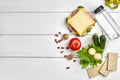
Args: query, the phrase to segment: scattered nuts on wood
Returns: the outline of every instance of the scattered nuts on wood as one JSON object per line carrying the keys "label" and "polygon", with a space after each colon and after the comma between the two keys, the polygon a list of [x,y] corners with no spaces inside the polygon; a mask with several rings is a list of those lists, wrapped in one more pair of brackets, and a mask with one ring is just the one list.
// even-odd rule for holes
{"label": "scattered nuts on wood", "polygon": [[[69,37],[69,35],[67,33],[63,34],[60,32],[59,32],[54,35],[56,38],[54,40],[56,44],[58,44],[62,42],[63,40],[67,40]],[[61,54],[64,53],[64,49],[69,49],[68,45],[67,47],[65,47],[61,46],[63,47],[57,46],[57,49],[62,50],[60,52]],[[68,58],[66,59],[71,60],[73,59],[73,55],[71,54],[67,55],[64,55],[64,58]],[[70,67],[66,67],[66,69],[70,69]],[[76,60],[73,60],[73,62],[76,62]],[[61,37],[61,35],[62,35],[62,36]]]}

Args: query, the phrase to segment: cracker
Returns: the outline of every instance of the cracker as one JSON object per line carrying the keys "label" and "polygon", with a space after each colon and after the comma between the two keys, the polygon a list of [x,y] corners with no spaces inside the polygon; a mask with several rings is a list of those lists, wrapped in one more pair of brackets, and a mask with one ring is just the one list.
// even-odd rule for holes
{"label": "cracker", "polygon": [[107,76],[109,75],[110,71],[107,70],[107,67],[108,59],[106,59],[101,68],[99,71],[102,75],[106,77]]}
{"label": "cracker", "polygon": [[111,71],[113,71],[117,70],[117,64],[118,54],[116,53],[109,53],[108,56],[108,65],[107,69]]}
{"label": "cracker", "polygon": [[89,78],[92,78],[97,76],[100,75],[99,70],[100,69],[102,65],[98,65],[98,66],[87,69],[88,74]]}

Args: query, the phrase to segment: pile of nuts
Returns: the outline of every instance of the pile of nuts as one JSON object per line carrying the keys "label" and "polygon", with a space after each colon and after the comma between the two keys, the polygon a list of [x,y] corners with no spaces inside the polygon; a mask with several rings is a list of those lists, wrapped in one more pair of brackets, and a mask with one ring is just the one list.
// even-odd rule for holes
{"label": "pile of nuts", "polygon": [[[60,33],[62,32],[57,32],[59,33],[55,34],[55,39],[54,40],[56,44],[58,44],[65,40],[68,40],[69,39],[69,35],[67,33],[63,34]],[[61,50],[60,53],[64,53],[64,49],[70,50],[69,49],[68,45],[67,47],[61,47],[59,46],[56,48]],[[71,54],[67,54],[69,55],[64,55],[64,59],[65,58],[69,60],[72,60],[73,59],[73,55]],[[70,69],[70,67],[66,67],[66,69]],[[76,62],[76,60],[73,60],[73,62]],[[59,37],[60,35],[61,37]],[[63,36],[61,36],[61,35],[62,35]]]}
{"label": "pile of nuts", "polygon": [[[56,44],[60,43],[62,40],[67,40],[69,37],[69,35],[65,33],[64,35],[63,33],[63,37],[60,39],[59,40],[55,39]],[[57,34],[55,34],[55,37],[57,37],[62,33],[60,32]]]}
{"label": "pile of nuts", "polygon": [[[64,35],[63,33],[63,36],[60,31],[59,33],[58,31],[58,34],[55,34],[55,38],[56,37],[54,41],[55,41],[56,44],[60,43],[64,40],[67,40],[69,37],[69,35],[65,33]],[[67,49],[69,49],[69,47],[59,47],[61,46],[57,47],[57,49],[61,49],[60,53],[61,53],[65,52],[62,50]],[[62,35],[62,36],[63,37],[59,39],[56,39],[60,36],[61,36]]]}

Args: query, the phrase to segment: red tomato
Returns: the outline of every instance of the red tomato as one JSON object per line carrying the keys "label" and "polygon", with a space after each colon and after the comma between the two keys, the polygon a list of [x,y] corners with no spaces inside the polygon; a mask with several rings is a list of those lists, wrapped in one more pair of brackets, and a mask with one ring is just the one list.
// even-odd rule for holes
{"label": "red tomato", "polygon": [[72,38],[69,43],[68,45],[71,50],[75,51],[80,49],[81,45],[81,41],[77,38]]}

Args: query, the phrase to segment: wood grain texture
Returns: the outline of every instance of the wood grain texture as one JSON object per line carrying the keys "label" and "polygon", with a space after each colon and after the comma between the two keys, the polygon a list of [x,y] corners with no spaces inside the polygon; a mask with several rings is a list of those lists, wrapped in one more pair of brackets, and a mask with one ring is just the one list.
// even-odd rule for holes
{"label": "wood grain texture", "polygon": [[[57,47],[67,47],[67,45],[69,41],[69,40],[61,42],[60,44],[56,44],[54,40],[55,39],[54,35],[52,36],[45,35],[41,36],[2,36],[0,42],[0,46],[1,44],[0,49],[1,47],[0,53],[1,55],[0,56],[31,56],[35,57],[33,56],[38,57],[36,56],[41,57],[62,57],[65,55],[63,54],[73,53],[75,52],[71,52],[70,50],[62,49],[65,51],[63,52],[65,53],[61,54],[60,53],[61,50],[58,50]],[[88,42],[88,41],[91,36],[89,36],[85,38],[81,38],[82,41],[84,46],[91,41]],[[74,37],[75,36],[70,36],[70,38]]]}
{"label": "wood grain texture", "polygon": [[[66,33],[70,33],[65,24],[65,21],[66,17],[70,15],[70,13],[14,13],[6,14],[2,13],[1,15],[0,13],[0,18],[1,16],[0,21],[1,23],[0,24],[1,28],[0,26],[0,34],[54,34],[60,31]],[[98,30],[101,28],[98,28],[100,26],[97,26],[97,29]]]}
{"label": "wood grain texture", "polygon": [[[64,53],[62,54],[59,53],[63,50],[60,50],[56,48],[58,47],[67,47],[68,43],[71,38],[76,37],[71,35],[69,39],[69,40],[64,41],[59,44],[56,44],[54,40],[55,39],[54,35],[52,35],[32,36],[31,35],[27,36],[19,35],[21,36],[1,36],[0,39],[0,56],[26,56],[41,57],[63,57],[65,54],[74,53],[76,52],[72,52],[69,50],[63,49]],[[119,53],[120,51],[119,46],[120,48],[120,45],[115,46],[117,45],[115,44],[120,44],[119,40],[120,40],[120,38],[118,39],[110,42],[109,41],[109,45],[107,40],[107,44],[106,49],[104,55],[105,57],[108,52],[115,52]],[[87,47],[87,45],[92,43],[92,35],[90,35],[80,38],[79,36],[79,40],[80,39],[82,43],[82,47]]]}
{"label": "wood grain texture", "polygon": [[[89,80],[88,76],[86,70],[82,70],[80,64],[79,66],[79,61],[76,57],[77,61],[75,64],[73,61],[69,61],[63,58],[64,54],[75,53],[67,50],[62,54],[58,53],[61,51],[56,49],[57,46],[65,46],[68,44],[68,41],[65,41],[58,45],[54,44],[54,34],[60,31],[63,33],[67,33],[70,34],[70,38],[74,37],[76,36],[72,35],[66,27],[65,22],[64,24],[65,19],[77,6],[82,5],[86,8],[91,12],[100,5],[103,5],[110,13],[117,22],[118,23],[120,23],[120,8],[119,8],[115,10],[111,10],[104,5],[104,0],[93,0],[95,1],[87,0],[49,0],[51,1],[45,0],[0,0],[0,65],[0,80],[81,80],[81,79],[85,80]],[[120,43],[120,38],[117,40],[111,41],[107,47],[107,48],[104,54],[104,59],[108,52],[116,52],[120,53],[120,45],[116,45]],[[82,42],[82,46],[86,46],[93,41],[90,40],[92,35],[90,34],[95,34],[93,33],[97,32],[101,34],[101,29],[97,23],[88,36],[80,38]],[[115,72],[110,73],[110,75],[106,78],[102,76],[99,76],[90,80],[115,80],[120,78],[119,74],[120,72],[119,67],[120,69],[120,57],[119,59],[118,66],[118,70]],[[65,68],[67,67],[70,66],[70,70],[66,70]]]}
{"label": "wood grain texture", "polygon": [[[0,0],[0,4],[1,8],[0,7],[0,12],[70,12],[75,8],[80,5],[82,5],[92,12],[94,12],[92,11],[98,7],[98,6],[103,5],[104,7],[104,2],[105,4],[104,0],[96,0],[92,1],[88,0],[50,0],[52,1],[44,0]],[[111,12],[120,12],[120,9],[119,8],[115,10],[112,10],[108,9],[105,5],[105,9],[106,8]]]}
{"label": "wood grain texture", "polygon": [[[1,13],[0,16],[0,34],[54,34],[60,31],[64,33],[67,32],[65,33],[70,33],[68,29],[66,27],[65,22],[65,18],[71,14],[69,13]],[[118,24],[119,22],[120,24],[120,15],[119,17],[120,13],[111,13],[111,14]],[[101,29],[98,24],[96,24],[93,31],[91,32],[95,33],[96,32],[100,32],[101,30]]]}
{"label": "wood grain texture", "polygon": [[[104,77],[101,75],[94,78],[90,79],[89,78],[87,74],[87,71],[86,70],[82,70],[81,67],[78,62],[80,61],[78,59],[76,63],[72,62],[74,61],[69,61],[63,58],[39,58],[41,59],[31,58],[33,59],[25,58],[21,59],[17,58],[12,59],[14,58],[5,59],[7,58],[4,58],[0,59],[0,65],[1,63],[0,70],[0,79],[3,80],[33,80],[33,79],[38,80],[65,80],[63,79],[70,80],[78,80],[82,79],[86,80],[115,80],[120,78],[120,76],[118,75],[120,72],[120,60],[119,58],[118,66],[118,70],[114,72],[111,72],[109,76],[108,77]],[[66,70],[67,65],[68,67],[69,65],[70,69]]]}

